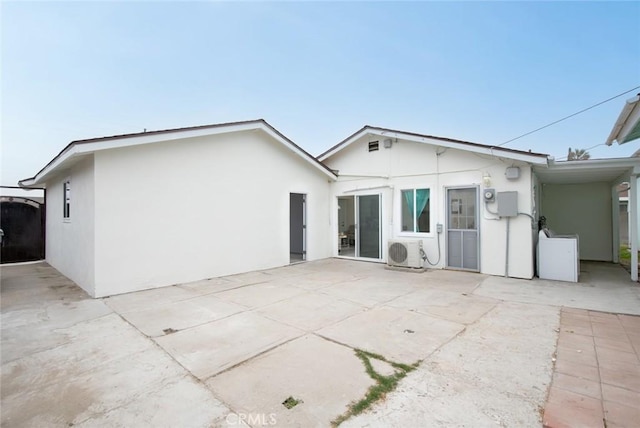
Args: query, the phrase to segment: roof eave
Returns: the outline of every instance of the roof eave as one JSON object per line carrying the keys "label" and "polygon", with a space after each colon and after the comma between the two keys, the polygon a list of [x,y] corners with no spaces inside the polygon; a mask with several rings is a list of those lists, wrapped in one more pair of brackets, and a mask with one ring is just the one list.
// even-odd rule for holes
{"label": "roof eave", "polygon": [[101,138],[74,141],[69,144],[41,170],[33,177],[22,180],[18,183],[22,188],[42,184],[44,179],[74,157],[111,149],[168,141],[178,139],[191,138],[203,136],[217,135],[226,133],[260,129],[281,143],[290,150],[302,158],[331,179],[336,180],[336,175],[329,169],[274,128],[263,119],[219,125],[196,127],[185,129],[168,130]]}
{"label": "roof eave", "polygon": [[417,134],[377,127],[366,126],[340,143],[318,157],[319,161],[323,161],[344,149],[352,143],[362,137],[369,134],[377,135],[381,137],[388,137],[436,145],[442,147],[457,149],[491,156],[516,160],[538,165],[546,165],[548,161],[548,155],[536,153],[528,153],[501,148],[443,138]]}
{"label": "roof eave", "polygon": [[626,143],[625,138],[631,130],[640,124],[640,94],[628,100],[627,100],[614,125],[610,134],[605,143],[607,146],[611,146],[615,140],[620,145]]}

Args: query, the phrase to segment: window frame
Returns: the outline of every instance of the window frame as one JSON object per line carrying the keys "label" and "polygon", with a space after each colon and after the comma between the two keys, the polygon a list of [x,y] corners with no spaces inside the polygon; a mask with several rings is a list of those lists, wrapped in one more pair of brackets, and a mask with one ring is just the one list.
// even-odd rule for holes
{"label": "window frame", "polygon": [[[433,198],[432,188],[428,186],[415,186],[413,187],[401,188],[399,194],[399,219],[398,224],[400,236],[433,236],[432,214],[432,196]],[[413,206],[416,207],[416,195],[418,190],[428,190],[428,201],[425,207],[428,208],[429,216],[428,226],[429,230],[427,231],[416,231],[418,224],[419,216],[416,216],[415,209],[411,214],[413,225],[413,230],[403,230],[404,211],[405,207],[404,192],[412,191],[413,197]]]}
{"label": "window frame", "polygon": [[72,178],[68,177],[63,180],[62,192],[63,200],[63,222],[70,222],[71,218],[70,207],[71,209],[71,179]]}

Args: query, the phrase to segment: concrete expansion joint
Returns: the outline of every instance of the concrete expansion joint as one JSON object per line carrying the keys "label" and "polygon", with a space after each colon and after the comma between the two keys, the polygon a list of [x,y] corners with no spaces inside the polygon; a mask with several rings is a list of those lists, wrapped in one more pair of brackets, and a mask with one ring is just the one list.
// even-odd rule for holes
{"label": "concrete expansion joint", "polygon": [[159,350],[166,355],[177,364],[193,379],[199,382],[199,379],[192,374],[189,369],[179,362],[177,359],[167,352],[152,338],[143,333],[140,329],[130,322],[120,314],[116,312],[114,312],[117,316],[139,333],[142,337],[145,340],[152,344],[153,347]]}
{"label": "concrete expansion joint", "polygon": [[[234,367],[238,366],[251,359],[246,360],[217,374],[205,379],[201,379],[196,376],[177,359],[163,348],[152,338],[143,333],[143,332],[118,313],[113,312],[118,316],[127,324],[131,326],[146,340],[150,342],[157,349],[166,355],[180,367],[184,370],[184,377],[189,378],[201,386],[217,400],[226,406],[231,411],[237,413],[236,409],[232,408],[228,403],[212,391],[206,385],[205,381],[219,374],[229,370]],[[274,349],[276,346],[269,349]],[[108,412],[104,413],[108,415]],[[108,411],[116,410],[114,409]],[[92,419],[90,418],[86,420]]]}
{"label": "concrete expansion joint", "polygon": [[156,386],[147,391],[143,391],[132,395],[129,400],[126,401],[121,404],[102,411],[93,412],[93,414],[78,422],[74,422],[73,425],[82,425],[98,417],[106,416],[123,408],[140,399],[157,392],[160,392],[169,385],[183,378],[188,377],[187,373],[182,375],[179,375],[157,383]]}
{"label": "concrete expansion joint", "polygon": [[[108,317],[116,313],[114,310],[109,307],[105,305],[111,312],[91,318],[84,319],[79,321],[72,324],[65,325],[64,327],[60,327],[55,329],[50,330],[53,332],[59,332],[63,330],[70,329],[74,327],[84,323],[93,321]],[[45,321],[49,321],[50,319],[49,317],[47,320],[43,320],[43,322]]]}
{"label": "concrete expansion joint", "polygon": [[[216,373],[202,380],[206,381],[243,365],[279,347],[283,346],[304,336],[304,334],[299,335],[289,339],[267,348],[256,354],[231,366],[228,367],[221,371]],[[302,329],[300,333],[304,333]]]}

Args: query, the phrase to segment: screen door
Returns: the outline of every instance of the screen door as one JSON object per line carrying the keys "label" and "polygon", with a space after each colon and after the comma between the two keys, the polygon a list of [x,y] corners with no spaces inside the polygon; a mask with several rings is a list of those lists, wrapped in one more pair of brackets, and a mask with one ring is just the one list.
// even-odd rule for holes
{"label": "screen door", "polygon": [[468,188],[453,188],[447,190],[447,266],[452,268],[479,271],[479,266],[478,212],[477,205],[478,205],[477,196],[478,189],[474,187]]}

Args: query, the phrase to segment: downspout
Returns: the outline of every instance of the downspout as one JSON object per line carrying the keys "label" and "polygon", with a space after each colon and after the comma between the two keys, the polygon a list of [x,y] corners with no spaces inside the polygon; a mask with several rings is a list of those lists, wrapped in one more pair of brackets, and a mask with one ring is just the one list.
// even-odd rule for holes
{"label": "downspout", "polygon": [[509,261],[509,249],[510,227],[510,218],[512,217],[506,217],[506,244],[505,265],[505,272],[504,277],[508,277]]}
{"label": "downspout", "polygon": [[631,281],[638,282],[638,189],[638,175],[631,175],[630,179],[629,198],[629,213],[631,218],[630,229],[631,253]]}

